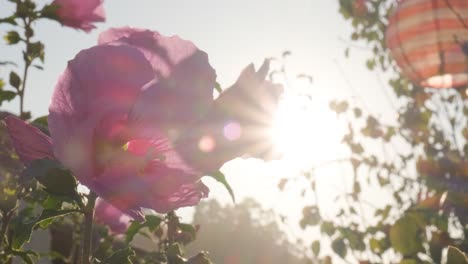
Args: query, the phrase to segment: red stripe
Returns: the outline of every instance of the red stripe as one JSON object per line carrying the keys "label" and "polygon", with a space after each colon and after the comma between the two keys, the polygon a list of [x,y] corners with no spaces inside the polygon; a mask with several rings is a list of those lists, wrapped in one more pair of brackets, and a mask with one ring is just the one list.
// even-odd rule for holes
{"label": "red stripe", "polygon": [[420,66],[420,68],[414,68],[421,77],[417,78],[413,77],[417,74],[408,74],[412,71],[410,67],[406,64],[400,65],[400,67],[406,75],[412,75],[414,80],[418,81],[418,82],[431,77],[443,74],[451,74],[466,73],[467,64],[463,63],[454,63],[450,64],[447,64],[445,68],[443,70],[441,74],[439,71],[439,64],[431,64]]}
{"label": "red stripe", "polygon": [[439,26],[436,25],[435,20],[427,22],[422,23],[410,28],[398,28],[398,31],[395,30],[396,24],[390,25],[388,30],[392,29],[393,32],[397,32],[396,34],[392,34],[388,39],[387,37],[387,43],[388,47],[390,47],[398,44],[397,34],[402,42],[409,41],[414,38],[421,37],[421,35],[429,33],[434,32],[439,28],[437,27],[443,28],[443,30],[466,30],[460,22],[459,20],[455,19],[446,19],[444,20],[439,20]]}
{"label": "red stripe", "polygon": [[[395,11],[390,20],[395,19],[397,14],[399,19],[404,19],[409,18],[422,13],[433,10],[432,1],[424,1],[424,2],[417,4],[410,5],[406,5],[403,1],[400,5]],[[464,0],[448,0],[453,8],[459,13],[463,13],[464,9],[468,9],[468,1]],[[446,0],[439,0],[435,2],[439,8],[448,8],[447,3],[446,5]],[[407,3],[412,0],[406,0]]]}

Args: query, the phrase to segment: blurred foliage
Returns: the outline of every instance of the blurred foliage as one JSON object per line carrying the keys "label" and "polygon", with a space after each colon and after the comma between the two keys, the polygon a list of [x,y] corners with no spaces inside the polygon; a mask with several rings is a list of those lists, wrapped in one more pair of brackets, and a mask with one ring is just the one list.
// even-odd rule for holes
{"label": "blurred foliage", "polygon": [[[24,99],[28,74],[31,67],[42,70],[45,59],[45,46],[41,41],[35,40],[35,32],[33,26],[35,22],[41,19],[48,19],[57,20],[56,12],[58,6],[50,4],[46,4],[42,6],[38,6],[34,0],[9,0],[13,13],[6,17],[0,18],[0,23],[8,27],[7,31],[3,33],[3,39],[6,45],[23,45],[22,56],[23,62],[22,69],[18,69],[19,65],[15,62],[0,60],[0,66],[4,67],[10,71],[8,78],[2,79],[0,76],[0,107],[4,101],[10,101],[19,96],[20,105],[19,114],[23,119],[30,119],[31,113],[24,110]],[[2,3],[2,7],[7,7],[7,3]],[[6,85],[7,79],[9,86]]]}
{"label": "blurred foliage", "polygon": [[205,249],[214,263],[227,264],[291,263],[306,263],[301,249],[297,245],[290,242],[276,221],[275,214],[271,211],[263,210],[259,203],[251,199],[246,199],[234,205],[221,206],[215,199],[200,203],[196,208],[194,215],[193,222],[199,228],[197,239],[187,247],[187,251],[194,253]]}
{"label": "blurred foliage", "polygon": [[[335,204],[339,207],[338,214],[327,219],[322,215],[317,204],[312,204],[304,208],[300,228],[319,229],[325,239],[311,243],[312,263],[319,262],[321,248],[328,247],[336,254],[334,258],[353,263],[444,263],[448,251],[448,263],[465,263],[464,252],[468,252],[468,103],[466,88],[440,90],[423,88],[411,83],[401,75],[385,48],[384,35],[389,15],[398,2],[391,0],[339,0],[341,14],[352,26],[351,40],[369,48],[370,54],[365,64],[370,71],[385,72],[388,77],[388,86],[376,88],[388,90],[389,100],[397,101],[394,111],[397,117],[393,124],[387,124],[377,115],[370,113],[355,101],[339,100],[330,103],[330,108],[348,122],[348,130],[342,141],[349,150],[349,162],[351,185],[345,193],[337,194],[337,199],[344,202]],[[313,171],[303,174],[312,183],[310,193],[316,193]],[[381,193],[382,197],[369,197],[369,188],[375,193]],[[350,56],[353,44],[345,50],[345,57]],[[375,198],[384,202],[373,204]]]}
{"label": "blurred foliage", "polygon": [[[0,112],[0,263],[9,264],[16,260],[26,263],[35,263],[40,260],[50,259],[53,264],[82,263],[79,258],[83,245],[85,215],[90,213],[86,205],[91,197],[78,191],[78,184],[73,174],[56,160],[41,159],[33,161],[25,167],[19,160],[7,134],[3,120],[9,113]],[[204,264],[211,263],[205,253],[201,252],[190,258],[184,258],[183,246],[195,239],[196,229],[192,225],[180,223],[174,212],[164,216],[148,215],[143,223],[133,222],[130,226],[127,234],[119,235],[110,233],[106,227],[96,226],[92,236],[93,243],[92,254],[94,258],[93,263],[177,263]],[[45,45],[38,40],[33,27],[38,20],[45,19],[57,20],[57,5],[45,4],[41,6],[32,0],[8,0],[0,5],[12,11],[10,16],[0,18],[0,23],[6,31],[2,32],[5,45],[17,45],[21,52],[22,64],[0,59],[1,72],[7,72],[8,76],[0,76],[0,106],[4,102],[19,99],[19,117],[25,120],[31,119],[31,113],[25,110],[24,99],[26,92],[28,74],[31,68],[42,70],[45,60]],[[30,240],[37,229],[45,229],[49,231],[50,239],[50,250],[41,253],[31,250]],[[134,237],[151,237],[158,241],[158,245],[150,249],[142,249],[134,246],[132,242]],[[49,134],[46,116],[34,119],[31,123],[44,133]],[[229,188],[228,184],[220,174],[217,179]]]}

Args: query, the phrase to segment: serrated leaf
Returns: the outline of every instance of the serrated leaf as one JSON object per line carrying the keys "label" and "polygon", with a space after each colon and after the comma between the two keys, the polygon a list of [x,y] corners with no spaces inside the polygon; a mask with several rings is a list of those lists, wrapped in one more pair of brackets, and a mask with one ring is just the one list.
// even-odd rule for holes
{"label": "serrated leaf", "polygon": [[44,189],[47,192],[51,195],[56,196],[65,202],[72,203],[76,202],[81,208],[84,206],[82,198],[77,191],[77,182],[70,171],[62,166],[58,161],[47,159],[33,160],[23,172],[21,178],[22,181],[29,181],[33,179],[36,179]]}
{"label": "serrated leaf", "polygon": [[212,175],[207,175],[213,178],[217,181],[221,183],[228,191],[230,195],[233,202],[234,204],[235,202],[235,197],[234,192],[229,184],[226,179],[225,175],[220,171],[216,171],[216,172],[210,174]]}
{"label": "serrated leaf", "polygon": [[54,210],[44,209],[41,214],[35,222],[37,224],[41,223],[41,222],[45,221],[58,217],[66,215],[71,213],[75,213],[78,211],[73,209],[63,210],[58,211]]}
{"label": "serrated leaf", "polygon": [[126,248],[119,250],[115,251],[112,255],[103,260],[102,260],[101,264],[117,264],[115,263],[122,264],[131,264],[133,263],[130,258],[136,255],[132,248]]}
{"label": "serrated leaf", "polygon": [[149,230],[153,232],[157,229],[162,221],[163,220],[159,217],[154,215],[146,215],[145,218],[145,222],[141,223],[136,221],[133,221],[128,228],[126,233],[126,237],[125,240],[127,244],[131,242],[136,234],[143,228],[148,227]]}
{"label": "serrated leaf", "polygon": [[13,233],[11,247],[16,250],[20,249],[24,243],[29,242],[33,228],[35,224],[35,222],[31,223],[23,223],[19,221],[19,218],[18,221],[14,222]]}
{"label": "serrated leaf", "polygon": [[45,222],[50,222],[56,217],[63,216],[68,214],[78,212],[75,210],[72,209],[68,210],[57,211],[53,210],[43,210],[40,216],[34,218],[26,222],[24,222],[22,218],[18,218],[14,223],[13,232],[12,245],[11,245],[13,249],[17,250],[21,248],[23,244],[30,241],[32,230],[38,225]]}
{"label": "serrated leaf", "polygon": [[159,226],[162,221],[162,220],[159,216],[153,215],[147,215],[145,218],[146,221],[145,221],[144,225],[148,227],[151,230],[149,231],[154,231],[155,229],[159,227]]}
{"label": "serrated leaf", "polygon": [[40,159],[32,161],[23,173],[23,178],[28,179],[34,178],[44,187],[46,191],[54,195],[67,196],[73,199],[79,198],[79,196],[76,189],[78,184],[76,180],[68,169],[64,168],[58,161],[49,159]]}
{"label": "serrated leaf", "polygon": [[449,245],[447,255],[447,259],[446,263],[451,264],[451,263],[464,264],[468,263],[468,259],[465,253],[462,252],[462,251],[455,247]]}
{"label": "serrated leaf", "polygon": [[140,223],[136,221],[132,221],[130,225],[127,229],[126,236],[125,240],[127,244],[131,242],[136,234],[137,234],[142,227]]}

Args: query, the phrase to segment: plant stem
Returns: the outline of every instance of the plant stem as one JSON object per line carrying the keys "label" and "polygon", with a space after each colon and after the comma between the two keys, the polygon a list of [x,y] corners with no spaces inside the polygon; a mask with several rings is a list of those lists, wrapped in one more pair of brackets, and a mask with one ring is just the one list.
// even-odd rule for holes
{"label": "plant stem", "polygon": [[179,223],[179,220],[177,216],[174,211],[172,211],[167,214],[168,226],[168,240],[169,244],[172,244],[175,240],[175,235],[176,235]]}
{"label": "plant stem", "polygon": [[81,259],[81,263],[84,264],[90,264],[91,251],[92,247],[92,236],[93,226],[94,212],[95,202],[97,197],[95,193],[91,192],[90,192],[84,214],[84,232],[82,252]]}
{"label": "plant stem", "polygon": [[18,92],[18,94],[20,98],[20,117],[23,118],[24,116],[24,97],[29,68],[31,64],[31,62],[28,56],[29,52],[30,38],[30,34],[27,33],[30,29],[31,23],[33,21],[28,20],[28,18],[24,18],[26,19],[23,19],[25,31],[25,39],[24,41],[26,45],[26,47],[24,55],[25,67],[23,73],[22,83],[21,87]]}

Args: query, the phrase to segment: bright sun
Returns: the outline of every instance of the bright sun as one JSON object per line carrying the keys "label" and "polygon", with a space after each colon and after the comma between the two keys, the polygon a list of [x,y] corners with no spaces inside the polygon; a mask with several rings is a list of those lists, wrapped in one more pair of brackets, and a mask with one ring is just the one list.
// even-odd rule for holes
{"label": "bright sun", "polygon": [[283,160],[287,162],[291,165],[296,165],[301,167],[326,160],[337,156],[337,154],[343,133],[343,128],[338,121],[336,115],[328,109],[328,105],[325,100],[320,101],[306,96],[288,94],[280,102],[276,116],[272,133],[273,140],[278,151],[284,155]]}

